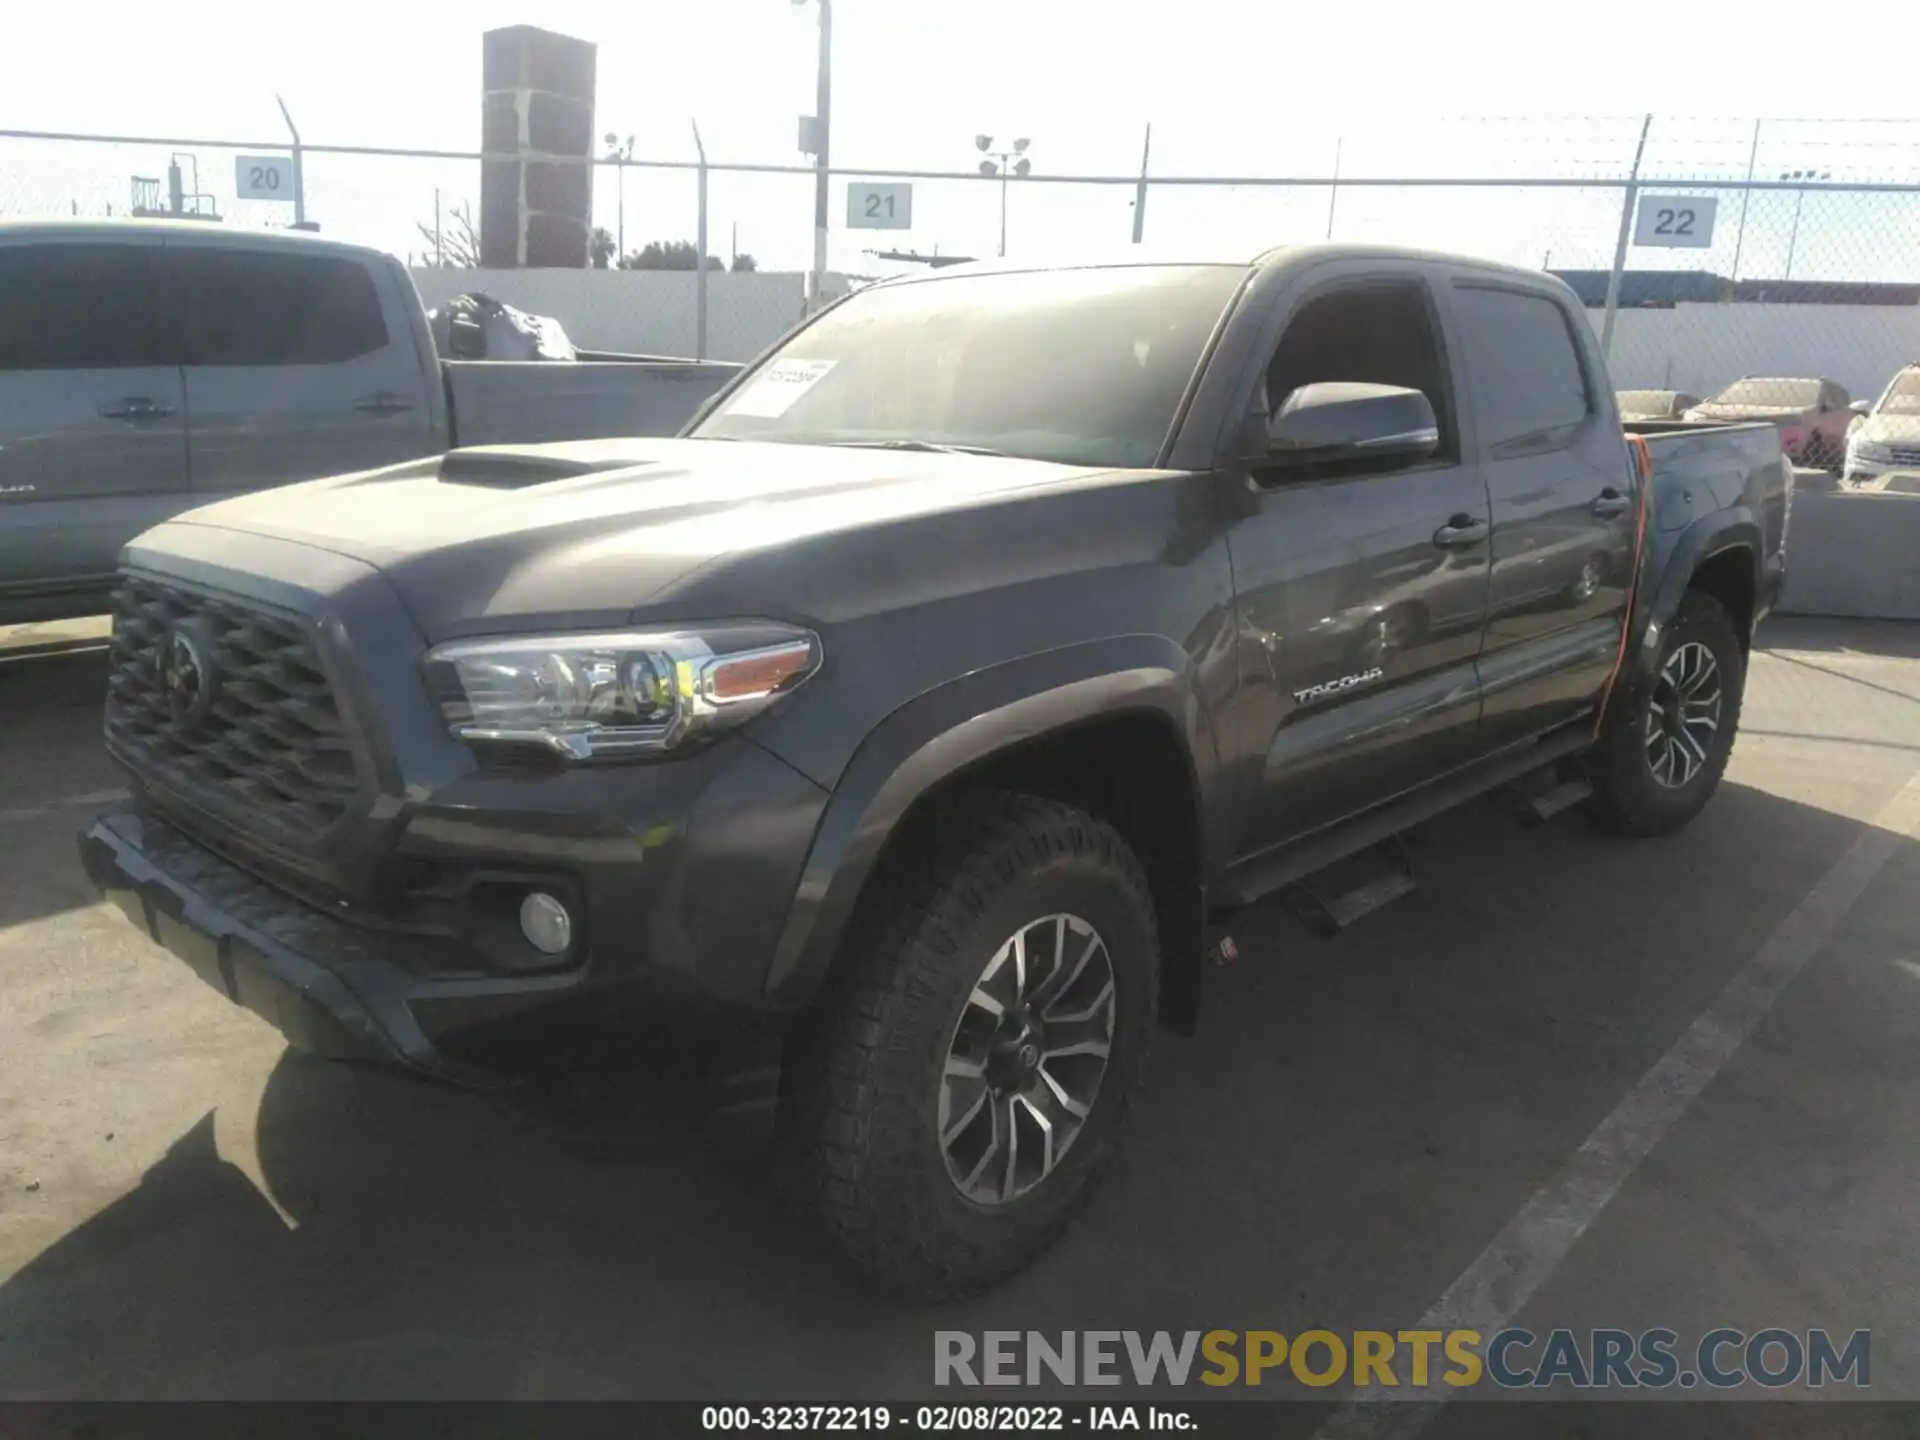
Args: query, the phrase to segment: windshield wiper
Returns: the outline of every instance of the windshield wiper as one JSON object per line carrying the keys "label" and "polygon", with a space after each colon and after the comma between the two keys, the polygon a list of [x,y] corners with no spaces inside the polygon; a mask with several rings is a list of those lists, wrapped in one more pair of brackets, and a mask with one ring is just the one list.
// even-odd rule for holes
{"label": "windshield wiper", "polygon": [[927,453],[960,454],[1004,458],[1007,452],[987,447],[959,444],[943,443],[914,439],[890,439],[870,441],[840,441],[831,443],[848,448],[868,448]]}

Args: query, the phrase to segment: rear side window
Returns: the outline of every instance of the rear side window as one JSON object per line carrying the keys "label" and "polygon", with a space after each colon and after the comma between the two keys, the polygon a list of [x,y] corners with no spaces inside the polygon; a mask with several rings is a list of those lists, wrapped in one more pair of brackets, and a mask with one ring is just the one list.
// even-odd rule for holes
{"label": "rear side window", "polygon": [[184,364],[204,366],[277,366],[339,363],[380,350],[387,344],[388,334],[372,277],[361,263],[333,257],[181,248],[169,252],[169,265],[178,275]]}
{"label": "rear side window", "polygon": [[1591,399],[1566,310],[1552,300],[1539,296],[1478,286],[1460,286],[1456,292],[1456,307],[1488,450],[1497,458],[1561,446],[1592,411]]}
{"label": "rear side window", "polygon": [[156,364],[146,247],[108,244],[47,244],[0,247],[0,371],[17,370],[134,368]]}

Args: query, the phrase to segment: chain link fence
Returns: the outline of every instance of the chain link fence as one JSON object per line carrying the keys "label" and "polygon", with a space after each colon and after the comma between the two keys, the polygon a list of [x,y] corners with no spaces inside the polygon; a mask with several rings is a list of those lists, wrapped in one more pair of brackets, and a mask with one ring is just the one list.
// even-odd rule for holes
{"label": "chain link fence", "polygon": [[[1876,397],[1899,367],[1920,361],[1920,123],[1634,118],[1440,121],[1275,148],[1293,175],[1189,174],[1177,129],[1163,135],[1151,175],[1047,175],[1041,138],[1032,175],[1007,179],[958,171],[878,172],[838,169],[829,180],[830,266],[850,283],[918,269],[932,258],[1011,256],[1045,261],[1125,248],[1138,226],[1153,247],[1216,255],[1331,239],[1457,250],[1558,272],[1578,290],[1600,331],[1614,291],[1609,363],[1619,386],[1709,397],[1743,377],[1828,379],[1856,399]],[[476,272],[479,154],[307,145],[300,154],[305,215],[323,234],[377,246],[407,260],[430,303],[472,287],[557,317],[589,348],[747,359],[800,317],[812,238],[814,175],[804,165],[715,162],[702,173],[691,130],[682,153],[593,161],[592,216],[600,258],[611,268],[654,245],[706,239],[704,332],[697,275],[677,272]],[[241,198],[241,157],[287,155],[285,144],[0,133],[0,218],[185,213],[246,227],[287,226],[294,218],[287,201]],[[912,186],[909,229],[848,228],[848,187],[877,181]]]}

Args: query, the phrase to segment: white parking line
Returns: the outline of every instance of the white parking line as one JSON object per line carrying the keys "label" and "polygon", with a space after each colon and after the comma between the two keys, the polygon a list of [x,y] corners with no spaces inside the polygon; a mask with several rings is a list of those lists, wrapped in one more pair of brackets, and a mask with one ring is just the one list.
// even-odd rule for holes
{"label": "white parking line", "polygon": [[[1434,1330],[1473,1329],[1485,1338],[1505,1327],[1553,1272],[1641,1162],[1710,1083],[1787,987],[1833,935],[1873,878],[1920,822],[1920,775],[1915,775],[1873,819],[1828,872],[1776,927],[1715,1000],[1591,1133],[1560,1172],[1539,1190],[1412,1328]],[[1316,1440],[1392,1437],[1405,1440],[1420,1433],[1455,1392],[1437,1382],[1424,1388],[1376,1389],[1346,1401],[1317,1432]]]}
{"label": "white parking line", "polygon": [[125,789],[113,789],[66,797],[38,805],[5,810],[0,810],[0,824],[42,817],[67,809],[96,804],[106,804],[126,798],[128,793]]}

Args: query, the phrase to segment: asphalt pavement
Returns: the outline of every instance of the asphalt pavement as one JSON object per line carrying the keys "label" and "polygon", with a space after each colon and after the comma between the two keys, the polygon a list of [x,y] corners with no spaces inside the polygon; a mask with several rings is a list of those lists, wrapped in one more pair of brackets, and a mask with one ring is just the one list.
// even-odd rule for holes
{"label": "asphalt pavement", "polygon": [[[639,1054],[504,1098],[472,1095],[290,1054],[267,1024],[229,1005],[94,898],[74,856],[75,828],[121,785],[96,739],[104,659],[96,652],[0,663],[0,1397],[924,1399],[932,1381],[934,1330],[1403,1330],[1458,1303],[1526,1328],[1872,1330],[1872,1393],[1920,1400],[1920,868],[1920,626],[1793,619],[1772,623],[1753,662],[1742,734],[1722,793],[1687,833],[1655,843],[1604,838],[1572,815],[1529,829],[1489,802],[1442,819],[1416,837],[1417,890],[1333,941],[1314,938],[1276,907],[1234,925],[1240,960],[1210,972],[1201,1037],[1159,1041],[1125,1161],[1066,1241],[1028,1272],[989,1294],[933,1308],[880,1301],[858,1289],[782,1202],[768,1174],[769,1076],[697,1077]],[[1478,1391],[1419,1423],[1449,1435],[1531,1423],[1486,1412]],[[1633,1433],[1626,1417],[1590,1432]]]}

